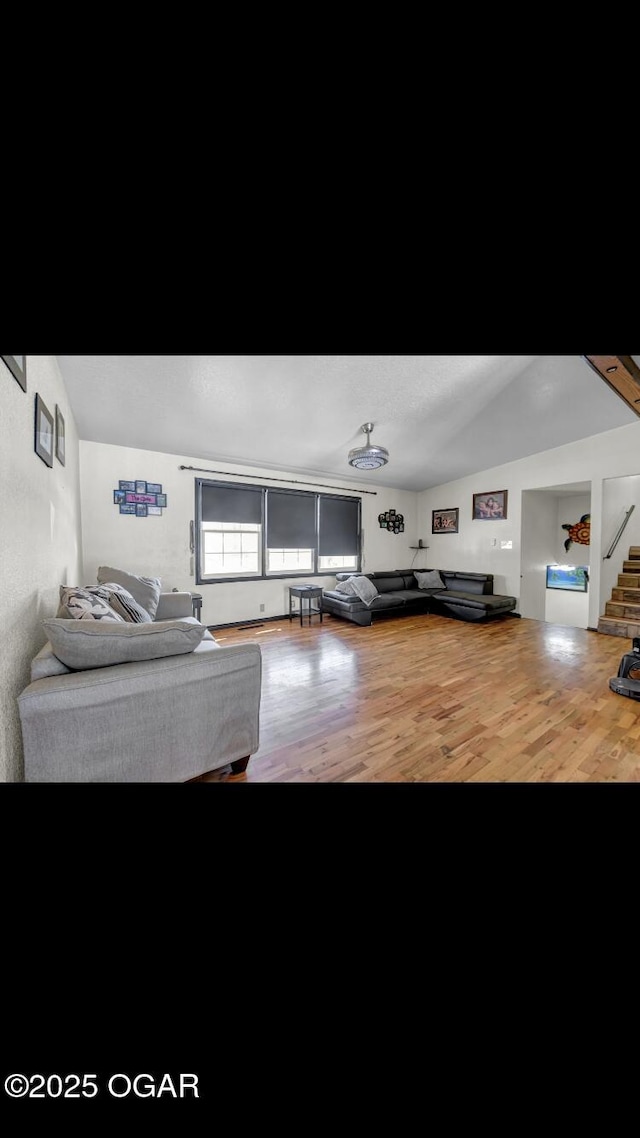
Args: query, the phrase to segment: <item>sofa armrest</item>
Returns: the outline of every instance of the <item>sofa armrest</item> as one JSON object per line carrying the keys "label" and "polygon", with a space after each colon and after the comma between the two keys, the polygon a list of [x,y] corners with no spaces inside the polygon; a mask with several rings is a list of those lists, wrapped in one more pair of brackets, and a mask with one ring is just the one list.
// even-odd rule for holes
{"label": "sofa armrest", "polygon": [[183,617],[192,615],[192,601],[190,592],[183,591],[181,592],[165,592],[161,593],[154,621],[158,621],[179,619]]}
{"label": "sofa armrest", "polygon": [[203,640],[193,652],[155,660],[132,662],[37,680],[28,685],[18,698],[24,748],[26,781],[109,782],[182,782],[257,751],[259,743],[259,712],[261,697],[261,649],[254,643],[221,646],[212,640]]}

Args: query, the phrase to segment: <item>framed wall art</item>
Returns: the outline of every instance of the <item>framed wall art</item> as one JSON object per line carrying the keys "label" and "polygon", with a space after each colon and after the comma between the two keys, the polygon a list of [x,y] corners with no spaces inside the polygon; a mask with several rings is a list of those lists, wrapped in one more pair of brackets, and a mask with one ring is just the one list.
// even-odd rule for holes
{"label": "framed wall art", "polygon": [[[404,517],[401,513],[397,513],[395,509],[391,509],[378,515],[379,527],[395,534],[404,533]],[[165,499],[164,503],[166,506],[166,495],[161,495]],[[159,500],[157,504],[161,504]]]}
{"label": "framed wall art", "polygon": [[454,508],[450,509],[441,509],[432,511],[432,534],[443,533],[458,533],[459,525],[459,508]]}
{"label": "framed wall art", "polygon": [[507,518],[507,502],[508,490],[490,492],[473,494],[473,520],[503,520]]}
{"label": "framed wall art", "polygon": [[56,456],[62,465],[65,466],[65,421],[58,405],[56,405],[55,414],[56,433],[55,452]]}
{"label": "framed wall art", "polygon": [[36,453],[49,468],[53,467],[54,447],[54,421],[53,416],[46,406],[40,395],[36,393],[35,404],[35,429],[34,448]]}
{"label": "framed wall art", "polygon": [[26,356],[20,356],[2,355],[2,359],[24,391],[26,392],[27,388],[26,365]]}
{"label": "framed wall art", "polygon": [[162,516],[167,503],[167,496],[162,489],[162,484],[143,480],[125,480],[119,479],[118,489],[113,489],[113,503],[119,506],[120,514],[142,517],[155,516]]}

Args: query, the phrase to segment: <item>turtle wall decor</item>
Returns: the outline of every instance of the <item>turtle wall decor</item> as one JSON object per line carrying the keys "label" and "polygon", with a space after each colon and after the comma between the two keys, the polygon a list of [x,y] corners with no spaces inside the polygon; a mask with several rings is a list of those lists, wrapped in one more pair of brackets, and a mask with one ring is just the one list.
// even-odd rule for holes
{"label": "turtle wall decor", "polygon": [[590,513],[582,515],[578,523],[572,524],[563,524],[561,528],[568,532],[568,536],[564,543],[564,547],[567,553],[574,542],[579,544],[590,545]]}

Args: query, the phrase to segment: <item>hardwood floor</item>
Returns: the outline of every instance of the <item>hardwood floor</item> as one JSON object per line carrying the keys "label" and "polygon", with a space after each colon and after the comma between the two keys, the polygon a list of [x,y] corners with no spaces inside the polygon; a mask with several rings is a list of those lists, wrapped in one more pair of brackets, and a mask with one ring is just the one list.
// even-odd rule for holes
{"label": "hardwood floor", "polygon": [[[610,692],[607,680],[616,674],[622,654],[631,650],[631,642],[580,629],[524,619],[503,619],[484,624],[472,624],[434,615],[380,619],[367,629],[325,614],[324,622],[302,627],[294,621],[269,621],[257,628],[213,630],[221,645],[254,639],[262,648],[263,672],[260,749],[250,759],[247,782],[640,782],[640,703]],[[225,771],[205,775],[203,781],[220,781]]]}

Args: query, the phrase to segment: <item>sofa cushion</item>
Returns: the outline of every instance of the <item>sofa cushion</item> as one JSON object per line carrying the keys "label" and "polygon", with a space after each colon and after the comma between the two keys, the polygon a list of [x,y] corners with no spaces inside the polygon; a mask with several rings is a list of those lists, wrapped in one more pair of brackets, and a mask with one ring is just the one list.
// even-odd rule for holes
{"label": "sofa cushion", "polygon": [[424,571],[416,570],[414,574],[418,583],[419,589],[442,589],[447,587],[442,579],[438,570],[426,570]]}
{"label": "sofa cushion", "polygon": [[441,570],[440,574],[443,580],[445,588],[459,590],[467,593],[480,594],[490,595],[493,591],[493,575],[487,574],[482,574],[455,572]]}
{"label": "sofa cushion", "polygon": [[362,576],[358,576],[351,579],[354,591],[360,598],[365,605],[369,606],[378,596],[379,590],[373,582],[366,577]]}
{"label": "sofa cushion", "polygon": [[60,586],[59,594],[60,598],[60,605],[58,612],[62,618],[72,619],[76,621],[109,622],[124,623],[124,617],[115,611],[109,603],[109,591],[99,586],[88,587]]}
{"label": "sofa cushion", "polygon": [[380,594],[392,592],[398,592],[404,589],[404,578],[400,575],[377,575],[373,574],[373,583]]}
{"label": "sofa cushion", "polygon": [[502,609],[510,609],[515,607],[516,599],[510,596],[489,594],[481,595],[453,589],[448,589],[439,593],[434,594],[434,599],[446,602],[451,605],[456,605],[462,608],[473,608],[488,611],[498,611]]}
{"label": "sofa cushion", "polygon": [[404,594],[400,593],[387,593],[383,594],[379,594],[366,606],[373,611],[377,609],[382,610],[390,608],[402,607],[406,604]]}
{"label": "sofa cushion", "polygon": [[152,620],[155,618],[161,591],[161,579],[138,576],[125,571],[105,566],[98,567],[97,578],[99,584],[114,582],[121,585],[131,593],[137,603],[147,611]]}
{"label": "sofa cushion", "polygon": [[404,583],[404,587],[407,589],[416,589],[418,586],[416,578],[413,571],[401,572]]}
{"label": "sofa cushion", "polygon": [[105,667],[127,662],[156,659],[193,651],[204,637],[205,627],[194,619],[134,624],[125,622],[109,623],[102,621],[80,621],[54,618],[42,622],[55,654],[71,670],[82,670]]}
{"label": "sofa cushion", "polygon": [[62,675],[70,672],[70,669],[54,654],[51,643],[47,641],[34,658],[31,663],[30,676],[32,682],[52,676]]}

